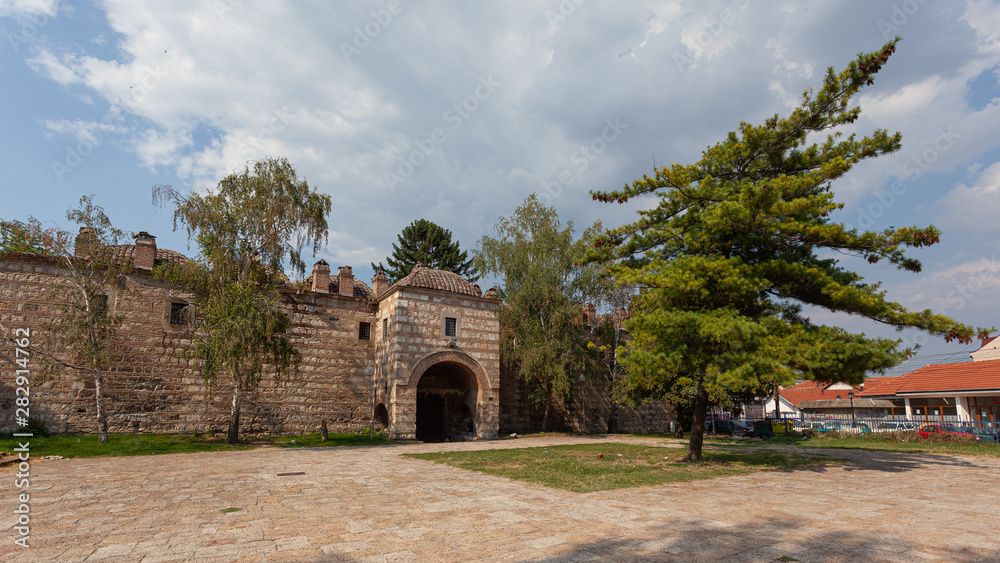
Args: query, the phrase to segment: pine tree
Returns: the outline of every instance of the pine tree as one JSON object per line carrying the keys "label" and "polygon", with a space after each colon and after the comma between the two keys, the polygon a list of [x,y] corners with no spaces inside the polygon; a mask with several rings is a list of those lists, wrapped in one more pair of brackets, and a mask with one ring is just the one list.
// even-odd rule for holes
{"label": "pine tree", "polygon": [[397,236],[398,244],[394,243],[392,255],[386,258],[387,268],[381,262],[377,265],[372,262],[371,266],[376,272],[382,270],[386,272],[390,284],[394,283],[410,273],[415,265],[419,263],[426,267],[454,272],[471,283],[477,281],[479,277],[465,251],[461,251],[457,241],[452,242],[452,232],[426,219],[419,219],[409,225]]}
{"label": "pine tree", "polygon": [[[913,353],[913,349],[899,349],[900,340],[867,337],[835,327],[814,325],[802,311],[804,304],[860,316],[900,329],[913,328],[968,344],[977,330],[930,311],[912,312],[887,298],[885,292],[830,256],[834,252],[876,263],[884,260],[905,271],[920,272],[921,264],[904,251],[937,243],[940,233],[935,227],[907,227],[863,232],[832,220],[830,215],[844,206],[835,201],[830,185],[859,161],[894,152],[900,148],[901,135],[878,130],[861,139],[835,130],[855,122],[862,109],[851,105],[852,98],[867,85],[895,51],[897,39],[877,51],[861,55],[839,74],[829,69],[820,90],[804,92],[802,104],[787,117],[774,116],[758,126],[743,123],[723,141],[705,150],[701,160],[691,165],[671,164],[618,191],[592,193],[598,201],[623,203],[637,197],[656,196],[659,204],[640,212],[640,219],[613,231],[597,242],[602,256],[618,259],[620,280],[645,288],[632,302],[632,318],[625,325],[632,339],[619,351],[627,371],[625,395],[657,400],[673,390],[694,389],[693,416],[688,459],[700,460],[708,396],[765,388],[769,383],[790,384],[797,378],[860,383],[868,371],[885,371]],[[825,132],[822,142],[806,143]]]}

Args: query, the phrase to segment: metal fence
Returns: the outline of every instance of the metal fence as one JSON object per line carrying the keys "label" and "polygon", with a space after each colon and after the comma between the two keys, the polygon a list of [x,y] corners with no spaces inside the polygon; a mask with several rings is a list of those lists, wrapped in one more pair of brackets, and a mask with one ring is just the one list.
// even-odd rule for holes
{"label": "metal fence", "polygon": [[714,415],[706,419],[706,431],[712,433],[735,434],[744,434],[755,428],[758,434],[761,428],[768,428],[760,425],[765,422],[769,423],[774,434],[801,431],[810,428],[819,432],[835,430],[859,434],[910,431],[915,431],[926,425],[934,425],[946,433],[972,434],[985,443],[1000,443],[1000,421],[974,421],[955,416],[909,417],[901,416],[853,416],[849,415],[823,415],[796,417],[768,418],[737,418]]}

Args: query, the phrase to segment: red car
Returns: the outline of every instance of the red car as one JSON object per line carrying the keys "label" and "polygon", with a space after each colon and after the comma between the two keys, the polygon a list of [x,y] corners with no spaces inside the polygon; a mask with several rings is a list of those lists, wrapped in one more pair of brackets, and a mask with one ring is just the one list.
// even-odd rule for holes
{"label": "red car", "polygon": [[948,434],[970,438],[980,441],[980,437],[970,431],[970,429],[956,426],[939,424],[925,424],[918,429],[918,434],[923,438],[927,438],[934,434]]}

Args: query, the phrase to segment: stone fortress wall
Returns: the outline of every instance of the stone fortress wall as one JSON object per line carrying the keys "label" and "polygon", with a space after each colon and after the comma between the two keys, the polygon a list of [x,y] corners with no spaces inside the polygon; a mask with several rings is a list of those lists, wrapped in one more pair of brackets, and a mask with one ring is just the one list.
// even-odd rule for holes
{"label": "stone fortress wall", "polygon": [[[298,374],[280,383],[265,374],[257,394],[245,401],[241,415],[242,433],[312,433],[325,420],[331,432],[363,432],[372,420],[394,438],[427,440],[492,438],[501,433],[522,433],[541,429],[541,410],[529,404],[523,384],[516,375],[500,371],[498,302],[455,274],[421,267],[391,287],[381,272],[369,286],[354,278],[349,265],[333,274],[324,260],[317,263],[304,289],[282,289],[280,305],[293,322],[289,335],[303,357]],[[156,249],[154,237],[141,232],[137,244],[126,248],[136,266],[127,277],[127,290],[108,292],[109,309],[125,318],[115,345],[116,363],[106,374],[105,403],[111,433],[157,433],[224,432],[228,423],[230,400],[227,385],[221,384],[217,396],[208,399],[197,364],[181,356],[191,343],[192,327],[176,314],[179,308],[190,305],[190,296],[152,278],[151,269],[160,261],[185,259],[170,250]],[[44,345],[46,325],[58,311],[47,297],[65,281],[65,272],[52,260],[24,254],[0,261],[0,321],[9,329],[30,328],[34,345]],[[71,434],[97,432],[93,383],[67,368],[31,385],[31,415],[44,421],[52,431]],[[602,431],[607,417],[609,379],[587,382],[585,395],[558,403],[550,430],[582,430],[585,409],[588,432]],[[635,410],[619,408],[619,431],[660,431],[668,426],[673,413],[662,404]],[[14,431],[13,346],[0,343],[0,369],[12,377],[0,377],[0,432]],[[38,375],[38,361],[32,363],[33,375]]]}

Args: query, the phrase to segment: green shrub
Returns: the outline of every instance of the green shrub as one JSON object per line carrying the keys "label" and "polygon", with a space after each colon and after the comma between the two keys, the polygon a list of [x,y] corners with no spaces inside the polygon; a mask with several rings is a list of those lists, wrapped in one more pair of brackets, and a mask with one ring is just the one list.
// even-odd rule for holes
{"label": "green shrub", "polygon": [[47,428],[47,426],[45,422],[37,418],[29,417],[27,424],[24,428],[18,432],[30,433],[37,437],[48,437],[51,435]]}

